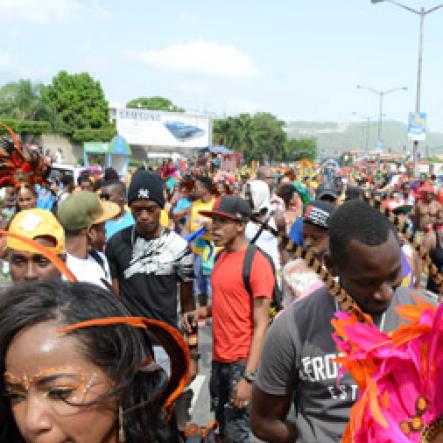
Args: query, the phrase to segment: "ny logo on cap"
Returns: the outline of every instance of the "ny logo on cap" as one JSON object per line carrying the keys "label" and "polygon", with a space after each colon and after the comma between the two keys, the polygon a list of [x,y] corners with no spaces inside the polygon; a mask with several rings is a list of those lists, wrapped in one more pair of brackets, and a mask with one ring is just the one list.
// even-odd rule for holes
{"label": "ny logo on cap", "polygon": [[19,227],[25,231],[30,232],[34,231],[41,224],[43,220],[36,214],[32,213],[28,213],[24,219],[20,222]]}
{"label": "ny logo on cap", "polygon": [[141,199],[149,199],[149,190],[147,189],[141,188],[143,189],[139,189],[138,194],[138,198]]}

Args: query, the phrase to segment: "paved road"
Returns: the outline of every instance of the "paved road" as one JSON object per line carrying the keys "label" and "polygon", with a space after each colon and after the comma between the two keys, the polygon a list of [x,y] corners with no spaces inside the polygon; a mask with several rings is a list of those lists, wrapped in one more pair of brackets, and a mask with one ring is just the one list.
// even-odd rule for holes
{"label": "paved road", "polygon": [[[206,424],[209,420],[214,418],[213,414],[210,410],[210,404],[208,384],[209,379],[212,353],[212,329],[210,325],[199,329],[199,348],[201,355],[201,359],[199,363],[199,374],[191,385],[195,395],[192,401],[192,415],[191,420],[201,426]],[[251,443],[258,443],[262,441],[251,435]]]}

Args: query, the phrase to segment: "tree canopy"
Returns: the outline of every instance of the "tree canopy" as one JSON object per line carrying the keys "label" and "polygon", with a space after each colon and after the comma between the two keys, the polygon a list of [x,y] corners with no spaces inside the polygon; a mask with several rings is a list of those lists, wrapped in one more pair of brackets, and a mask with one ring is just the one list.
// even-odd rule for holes
{"label": "tree canopy", "polygon": [[44,87],[42,84],[30,82],[32,80],[22,79],[16,82],[11,82],[6,84],[0,88],[0,118],[5,119],[11,119],[19,121],[23,120],[40,121],[46,121],[53,123],[55,116],[55,110],[50,104],[46,103],[42,100],[42,91]]}
{"label": "tree canopy", "polygon": [[70,74],[65,71],[60,71],[53,79],[51,84],[42,88],[42,97],[45,103],[53,107],[57,113],[56,124],[56,131],[72,136],[76,130],[91,129],[105,129],[110,127],[108,104],[105,98],[100,82],[93,79],[88,73]]}
{"label": "tree canopy", "polygon": [[[115,126],[110,123],[108,105],[101,84],[87,73],[70,74],[65,71],[60,71],[47,86],[24,79],[9,83],[0,88],[0,119],[7,122],[19,133],[32,133],[39,134],[52,131],[69,135],[74,141],[109,141],[116,132]],[[223,145],[242,153],[246,163],[252,160],[269,161],[296,161],[304,158],[315,159],[317,154],[316,139],[289,139],[285,130],[285,123],[270,113],[259,113],[255,114],[243,113],[239,115],[215,120],[213,124],[213,139],[215,144]],[[128,102],[126,107],[173,112],[182,112],[186,111],[165,98],[158,96],[137,98]]]}
{"label": "tree canopy", "polygon": [[224,145],[229,148],[242,153],[246,163],[252,160],[269,161],[296,161],[304,158],[315,159],[317,154],[317,148],[315,139],[288,139],[287,135],[284,129],[284,122],[280,120],[275,116],[269,113],[258,113],[254,115],[245,113],[234,117],[231,116],[224,119],[218,119],[214,121],[213,130],[213,140],[215,144]]}
{"label": "tree canopy", "polygon": [[[49,133],[53,130],[52,129],[50,123],[46,121],[35,120],[18,120],[6,118],[2,118],[1,121],[16,132],[16,133],[21,134],[37,135]],[[0,134],[2,135],[7,133],[6,128],[0,126]]]}
{"label": "tree canopy", "polygon": [[307,138],[303,139],[288,139],[285,146],[284,150],[285,150],[284,160],[289,161],[296,161],[304,159],[308,159],[315,160],[317,156],[317,141],[313,138]]}
{"label": "tree canopy", "polygon": [[130,101],[125,105],[129,108],[137,108],[153,110],[172,112],[184,112],[184,109],[173,104],[169,99],[157,96],[152,97],[141,97]]}

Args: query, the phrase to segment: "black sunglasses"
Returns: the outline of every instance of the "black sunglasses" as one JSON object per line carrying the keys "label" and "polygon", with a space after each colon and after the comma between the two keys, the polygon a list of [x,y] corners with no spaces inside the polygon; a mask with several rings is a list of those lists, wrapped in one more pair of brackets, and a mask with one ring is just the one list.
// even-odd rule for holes
{"label": "black sunglasses", "polygon": [[101,199],[106,200],[110,200],[111,197],[110,194],[102,193],[101,192],[100,197]]}

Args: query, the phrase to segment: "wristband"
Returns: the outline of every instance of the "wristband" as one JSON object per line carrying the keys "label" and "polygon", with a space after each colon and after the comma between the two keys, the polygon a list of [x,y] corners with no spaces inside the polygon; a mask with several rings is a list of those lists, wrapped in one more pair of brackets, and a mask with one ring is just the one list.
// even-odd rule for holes
{"label": "wristband", "polygon": [[194,353],[190,353],[190,359],[194,361],[196,361],[200,360],[201,356],[201,354],[197,352],[192,352]]}
{"label": "wristband", "polygon": [[248,383],[254,383],[256,379],[256,373],[251,371],[245,371],[242,376]]}
{"label": "wristband", "polygon": [[[198,353],[198,324],[197,322],[195,326],[191,326],[191,330],[189,332],[185,332],[184,336],[187,343],[190,351],[192,352],[197,351]],[[194,320],[194,315],[190,315],[189,318],[189,322],[192,324]]]}

